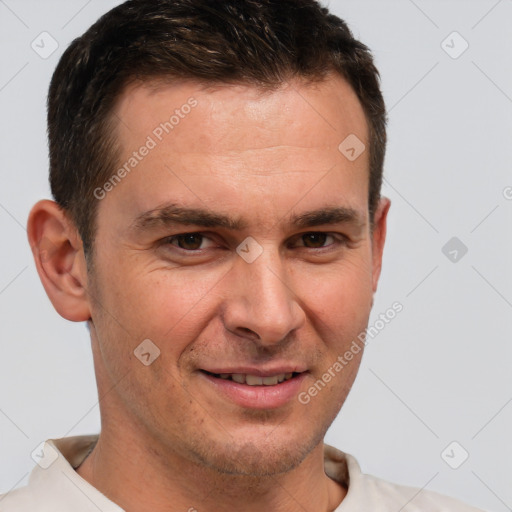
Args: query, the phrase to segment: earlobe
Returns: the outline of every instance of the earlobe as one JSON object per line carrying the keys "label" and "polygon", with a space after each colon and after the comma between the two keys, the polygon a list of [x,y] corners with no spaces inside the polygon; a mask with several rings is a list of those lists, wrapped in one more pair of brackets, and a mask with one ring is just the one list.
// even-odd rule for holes
{"label": "earlobe", "polygon": [[62,209],[54,201],[46,200],[41,200],[34,205],[29,215],[27,229],[28,238],[33,254],[37,270],[45,291],[57,312],[66,319],[73,321],[87,321],[90,317],[89,299],[87,291],[87,272],[81,239],[74,225]]}
{"label": "earlobe", "polygon": [[374,227],[372,235],[372,268],[373,292],[376,293],[379,278],[381,273],[383,252],[386,237],[387,225],[387,216],[391,203],[391,202],[388,198],[382,197],[379,202],[374,219]]}

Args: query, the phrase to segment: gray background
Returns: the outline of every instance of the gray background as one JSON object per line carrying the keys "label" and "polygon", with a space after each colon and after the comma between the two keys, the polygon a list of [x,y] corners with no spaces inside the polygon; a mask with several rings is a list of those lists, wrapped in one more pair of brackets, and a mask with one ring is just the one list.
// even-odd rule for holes
{"label": "gray background", "polygon": [[[398,300],[405,308],[368,344],[359,377],[342,411],[329,432],[326,441],[356,456],[365,472],[404,484],[436,490],[496,512],[512,510],[512,345],[509,338],[512,325],[512,143],[512,0],[432,0],[358,1],[332,0],[330,6],[373,51],[382,76],[382,84],[389,111],[389,143],[383,193],[392,199],[385,262],[371,322]],[[99,431],[99,410],[86,325],[67,322],[54,311],[40,283],[26,238],[25,224],[30,207],[38,198],[48,197],[45,99],[51,74],[66,45],[118,1],[80,0],[54,1],[0,0],[0,74],[1,148],[0,229],[2,234],[0,276],[0,379],[0,493],[25,483],[34,464],[29,454],[44,439]],[[41,46],[42,31],[48,32],[60,45],[52,55],[44,59],[30,46],[33,40]],[[451,248],[441,250],[452,237],[458,237],[457,260]],[[457,470],[448,466],[460,460],[465,449],[470,456]],[[454,440],[458,443],[444,460],[440,453]],[[51,40],[45,39],[45,50],[51,49]],[[462,257],[461,242],[469,251]]]}

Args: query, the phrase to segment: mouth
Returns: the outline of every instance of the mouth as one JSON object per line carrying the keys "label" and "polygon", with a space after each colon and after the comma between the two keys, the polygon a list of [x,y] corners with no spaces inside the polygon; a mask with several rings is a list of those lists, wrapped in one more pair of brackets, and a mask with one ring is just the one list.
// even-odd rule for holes
{"label": "mouth", "polygon": [[275,370],[271,372],[259,372],[265,375],[256,375],[254,369],[249,373],[240,373],[243,369],[235,373],[228,373],[220,370],[212,371],[201,369],[198,373],[203,376],[205,383],[218,399],[234,404],[245,409],[271,410],[289,406],[296,401],[296,397],[303,387],[303,383],[309,373],[308,371],[299,371],[301,372]]}
{"label": "mouth", "polygon": [[203,370],[202,371],[212,377],[224,380],[229,380],[240,384],[244,384],[250,386],[273,386],[290,380],[299,375],[302,372],[289,372],[266,376],[262,376],[240,373],[214,373]]}

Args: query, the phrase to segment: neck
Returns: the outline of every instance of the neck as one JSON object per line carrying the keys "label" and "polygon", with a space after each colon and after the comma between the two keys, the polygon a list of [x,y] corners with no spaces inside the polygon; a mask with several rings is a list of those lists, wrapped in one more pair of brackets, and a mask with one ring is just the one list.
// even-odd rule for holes
{"label": "neck", "polygon": [[146,510],[159,511],[220,512],[236,510],[243,512],[255,512],[264,509],[282,512],[301,510],[329,512],[335,510],[346,494],[346,489],[325,475],[323,463],[323,442],[319,443],[297,468],[283,474],[261,477],[224,474],[175,453],[146,447],[154,445],[154,441],[146,440],[140,436],[127,436],[122,428],[110,430],[103,428],[95,448],[77,470],[79,475],[127,512],[140,512]]}

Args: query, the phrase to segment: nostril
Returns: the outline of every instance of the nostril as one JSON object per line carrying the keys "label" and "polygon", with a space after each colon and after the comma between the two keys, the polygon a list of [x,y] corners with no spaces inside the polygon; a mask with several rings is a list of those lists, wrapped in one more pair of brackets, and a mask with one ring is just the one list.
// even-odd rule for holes
{"label": "nostril", "polygon": [[249,335],[251,337],[256,339],[260,339],[259,335],[252,330],[248,328],[242,327],[238,327],[236,330],[236,331],[245,336]]}

